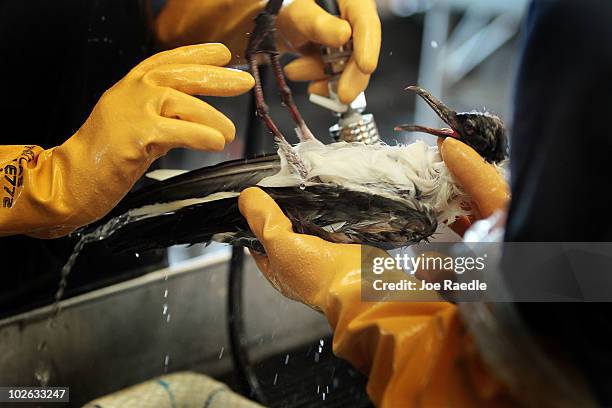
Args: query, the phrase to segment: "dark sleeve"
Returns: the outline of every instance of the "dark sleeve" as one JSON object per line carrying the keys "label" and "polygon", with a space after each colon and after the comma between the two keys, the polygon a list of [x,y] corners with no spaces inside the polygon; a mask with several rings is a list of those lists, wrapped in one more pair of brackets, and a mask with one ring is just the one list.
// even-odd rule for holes
{"label": "dark sleeve", "polygon": [[[506,232],[506,241],[590,242],[595,241],[612,241],[612,221],[609,215],[612,204],[611,186],[612,166],[612,2],[596,0],[537,0],[532,3],[528,20],[523,52],[516,85],[515,108],[511,146],[512,198]],[[516,307],[533,333],[549,346],[547,350],[566,354],[582,372],[599,404],[612,406],[612,351],[609,345],[612,334],[612,303],[517,303]]]}
{"label": "dark sleeve", "polygon": [[514,127],[511,145],[512,201],[506,235],[506,241],[612,241],[612,222],[608,213],[612,207],[612,195],[609,191],[612,185],[612,2],[596,0],[541,0],[533,2],[528,20],[524,47],[516,85]]}
{"label": "dark sleeve", "polygon": [[0,144],[35,144],[48,148],[61,144],[77,130],[86,119],[102,93],[120,79],[134,66],[146,57],[149,50],[150,38],[147,16],[147,9],[143,7],[144,0],[0,0],[0,78],[2,82],[2,96],[0,106],[4,120]]}

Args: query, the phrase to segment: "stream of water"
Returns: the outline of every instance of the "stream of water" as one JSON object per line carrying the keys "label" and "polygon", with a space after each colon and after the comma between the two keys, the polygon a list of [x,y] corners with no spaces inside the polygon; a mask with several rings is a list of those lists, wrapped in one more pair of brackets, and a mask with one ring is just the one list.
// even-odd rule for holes
{"label": "stream of water", "polygon": [[[109,237],[124,226],[141,218],[133,216],[129,211],[117,217],[113,218],[93,231],[85,234],[81,234],[70,256],[62,268],[59,285],[54,297],[54,301],[51,312],[47,321],[47,329],[51,330],[56,326],[56,322],[61,310],[61,300],[64,294],[67,284],[69,275],[80,253],[87,244],[96,241],[100,241]],[[44,387],[49,384],[52,369],[46,340],[42,339],[37,346],[37,350],[40,360],[34,371],[34,376],[39,385]]]}
{"label": "stream of water", "polygon": [[130,214],[130,212],[127,212],[110,220],[93,231],[85,234],[81,234],[79,239],[74,248],[70,256],[62,268],[58,289],[55,294],[53,308],[49,319],[49,324],[53,327],[54,321],[59,314],[61,310],[60,302],[64,294],[67,284],[67,279],[80,253],[87,244],[92,242],[104,240],[126,225],[138,219]]}

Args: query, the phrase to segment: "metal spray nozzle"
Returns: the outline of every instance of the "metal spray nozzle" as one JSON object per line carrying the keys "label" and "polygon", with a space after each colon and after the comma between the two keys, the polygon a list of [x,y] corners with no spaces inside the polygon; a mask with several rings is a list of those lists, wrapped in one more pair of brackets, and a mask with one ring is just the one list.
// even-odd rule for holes
{"label": "metal spray nozzle", "polygon": [[322,56],[326,72],[330,76],[329,85],[329,98],[316,95],[310,95],[310,101],[332,111],[338,119],[338,123],[330,127],[330,134],[336,141],[357,142],[368,144],[374,144],[379,143],[380,139],[376,124],[372,114],[364,114],[367,105],[365,95],[362,91],[350,105],[341,103],[337,94],[338,81],[352,54],[353,49],[352,41],[338,48],[322,47]]}

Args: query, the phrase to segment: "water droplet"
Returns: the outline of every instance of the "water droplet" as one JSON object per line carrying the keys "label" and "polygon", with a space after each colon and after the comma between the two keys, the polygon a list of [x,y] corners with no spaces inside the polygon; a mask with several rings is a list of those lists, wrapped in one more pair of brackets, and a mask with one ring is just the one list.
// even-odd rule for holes
{"label": "water droplet", "polygon": [[38,366],[35,370],[34,374],[35,378],[42,387],[46,387],[49,383],[49,382],[51,375],[50,367],[48,363],[44,362],[41,361]]}
{"label": "water droplet", "polygon": [[324,346],[324,340],[322,339],[320,339],[319,343],[321,347]]}
{"label": "water droplet", "polygon": [[169,312],[166,319],[167,324],[168,323],[169,323],[171,318],[171,314]]}
{"label": "water droplet", "polygon": [[317,394],[321,393],[320,392],[320,387],[318,384],[317,389]]}
{"label": "water droplet", "polygon": [[390,51],[389,54],[389,56],[392,56],[393,55],[393,51]]}
{"label": "water droplet", "polygon": [[287,365],[289,361],[289,354],[287,354],[285,358],[285,363],[283,364]]}
{"label": "water droplet", "polygon": [[302,182],[299,186],[300,190],[304,190],[306,189],[306,185],[303,183]]}
{"label": "water droplet", "polygon": [[315,363],[318,363],[320,358],[320,354],[318,352],[316,353],[315,354],[314,359]]}
{"label": "water droplet", "polygon": [[165,315],[166,315],[166,314],[168,310],[168,304],[166,303],[163,304],[163,309],[162,314]]}
{"label": "water droplet", "polygon": [[139,253],[135,253],[135,257],[138,258],[140,257],[140,254]]}
{"label": "water droplet", "polygon": [[436,48],[438,48],[438,42],[434,40],[432,40],[431,43],[431,47],[435,49]]}
{"label": "water droplet", "polygon": [[322,395],[322,400],[324,401],[326,397],[326,395],[324,392]]}
{"label": "water droplet", "polygon": [[273,381],[273,385],[276,385],[278,377],[278,373],[275,373],[274,379]]}
{"label": "water droplet", "polygon": [[165,289],[163,297],[166,298],[168,297],[168,289]]}

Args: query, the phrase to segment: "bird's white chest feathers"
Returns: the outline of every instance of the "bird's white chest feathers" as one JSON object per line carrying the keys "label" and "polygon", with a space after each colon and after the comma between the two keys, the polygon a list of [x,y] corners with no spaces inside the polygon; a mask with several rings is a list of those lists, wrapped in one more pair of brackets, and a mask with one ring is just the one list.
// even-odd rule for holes
{"label": "bird's white chest feathers", "polygon": [[284,187],[302,184],[307,185],[317,178],[320,182],[340,185],[348,189],[368,192],[393,198],[400,194],[408,194],[434,209],[438,214],[439,221],[452,221],[459,215],[467,213],[462,209],[462,202],[468,201],[466,195],[455,181],[442,160],[437,148],[420,141],[405,145],[390,146],[340,142],[327,145],[309,141],[298,144],[293,148],[309,170],[307,180],[302,179],[292,170],[281,150],[281,171],[275,175],[264,179],[257,184],[264,187]]}

